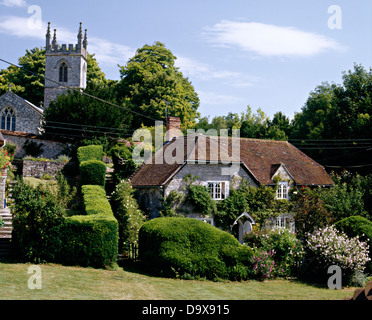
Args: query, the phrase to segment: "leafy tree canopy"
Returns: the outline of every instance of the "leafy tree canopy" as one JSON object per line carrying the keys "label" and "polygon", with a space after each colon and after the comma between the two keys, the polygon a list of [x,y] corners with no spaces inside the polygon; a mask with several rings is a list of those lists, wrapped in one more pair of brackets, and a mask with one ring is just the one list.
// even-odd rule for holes
{"label": "leafy tree canopy", "polygon": [[149,126],[154,126],[154,119],[164,120],[167,106],[168,115],[181,117],[182,128],[189,128],[193,126],[197,117],[199,117],[197,110],[199,106],[199,99],[190,81],[186,78],[182,74],[175,65],[176,58],[169,49],[166,48],[164,44],[157,42],[153,45],[145,45],[137,51],[134,57],[124,66],[120,66],[121,80],[119,86],[119,95],[128,99],[132,110],[138,113],[146,115],[146,117],[135,117],[133,123],[136,128],[142,125]]}

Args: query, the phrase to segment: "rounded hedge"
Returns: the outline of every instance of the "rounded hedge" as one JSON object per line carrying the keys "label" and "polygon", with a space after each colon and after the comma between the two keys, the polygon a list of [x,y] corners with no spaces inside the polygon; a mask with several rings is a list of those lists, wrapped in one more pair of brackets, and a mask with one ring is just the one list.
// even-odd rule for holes
{"label": "rounded hedge", "polygon": [[100,161],[102,160],[103,152],[103,146],[101,145],[88,145],[90,146],[79,147],[77,151],[77,155],[79,163],[90,160],[96,160]]}
{"label": "rounded hedge", "polygon": [[247,246],[241,245],[236,238],[229,234],[197,219],[178,217],[170,217],[166,218],[158,218],[145,222],[142,226],[139,232],[139,253],[140,259],[144,266],[153,274],[171,277],[194,278],[220,279],[243,280],[250,278],[252,267],[252,258],[253,254],[252,249]]}
{"label": "rounded hedge", "polygon": [[79,168],[81,185],[96,185],[105,186],[106,174],[106,165],[101,161],[95,160],[91,160],[89,161],[85,161],[81,163]]}

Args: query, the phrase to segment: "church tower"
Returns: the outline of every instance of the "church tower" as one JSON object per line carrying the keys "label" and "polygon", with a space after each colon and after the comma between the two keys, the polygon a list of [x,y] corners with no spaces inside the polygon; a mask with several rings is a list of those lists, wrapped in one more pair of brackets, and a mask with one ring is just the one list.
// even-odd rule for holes
{"label": "church tower", "polygon": [[81,90],[86,88],[87,62],[87,47],[88,43],[87,38],[87,29],[83,38],[81,22],[80,25],[77,37],[78,41],[76,45],[72,44],[66,45],[67,44],[58,45],[57,40],[56,29],[54,29],[54,34],[52,39],[51,36],[50,23],[49,21],[46,36],[45,78],[44,101],[44,108],[48,108],[51,102],[59,95],[65,92],[70,88],[78,89]]}

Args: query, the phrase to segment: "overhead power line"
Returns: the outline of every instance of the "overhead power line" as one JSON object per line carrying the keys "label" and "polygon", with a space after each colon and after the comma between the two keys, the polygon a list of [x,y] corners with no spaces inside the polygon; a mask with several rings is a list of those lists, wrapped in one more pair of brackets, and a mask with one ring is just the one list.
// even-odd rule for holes
{"label": "overhead power line", "polygon": [[[118,105],[109,101],[102,99],[75,88],[68,87],[58,82],[51,79],[47,78],[43,75],[34,72],[16,64],[10,62],[1,58],[0,57],[0,61],[1,61],[9,65],[22,69],[27,72],[36,76],[40,77],[66,89],[77,92],[84,95],[101,102],[112,106],[118,108],[128,111],[141,117],[143,117],[153,121],[157,121],[162,123],[164,126],[164,121],[150,117],[142,113],[137,112],[126,107]],[[170,123],[169,126],[173,126]]]}

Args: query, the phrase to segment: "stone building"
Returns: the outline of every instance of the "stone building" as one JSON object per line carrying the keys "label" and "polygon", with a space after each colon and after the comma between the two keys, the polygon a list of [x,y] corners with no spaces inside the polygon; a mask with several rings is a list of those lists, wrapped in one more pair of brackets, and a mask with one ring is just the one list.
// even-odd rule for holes
{"label": "stone building", "polygon": [[81,90],[86,88],[87,60],[87,29],[83,38],[82,24],[80,23],[77,39],[77,44],[65,44],[59,45],[57,41],[57,32],[55,29],[53,38],[51,38],[50,22],[48,25],[46,39],[45,75],[44,100],[44,107],[38,107],[11,91],[11,84],[9,84],[9,90],[0,97],[0,128],[5,140],[18,146],[17,150],[16,157],[23,157],[25,155],[21,148],[24,142],[31,140],[38,144],[42,144],[44,148],[43,156],[50,157],[54,157],[60,153],[63,149],[71,145],[71,141],[63,141],[58,137],[43,137],[42,123],[44,111],[57,96],[64,93],[70,88]]}
{"label": "stone building", "polygon": [[39,129],[41,125],[41,121],[43,117],[43,109],[34,105],[11,91],[11,87],[10,86],[8,91],[0,97],[0,120],[1,130],[12,131],[25,132],[33,134],[39,134]]}
{"label": "stone building", "polygon": [[44,107],[47,108],[54,99],[59,95],[65,92],[70,88],[81,90],[86,88],[87,62],[87,47],[88,43],[87,38],[87,29],[83,38],[81,22],[80,25],[77,37],[77,45],[69,44],[68,46],[65,44],[59,45],[57,41],[57,31],[55,28],[54,31],[53,40],[51,37],[50,23],[48,23],[48,27],[46,35],[46,47],[45,72]]}
{"label": "stone building", "polygon": [[[179,133],[154,154],[151,161],[147,161],[131,176],[130,180],[133,186],[137,191],[137,196],[140,206],[152,218],[157,217],[162,209],[162,200],[168,196],[173,189],[181,193],[185,191],[185,177],[190,176],[196,177],[195,183],[207,187],[213,199],[219,201],[227,198],[231,189],[238,187],[243,178],[253,187],[264,186],[277,186],[277,199],[289,199],[289,190],[295,186],[332,186],[333,182],[323,167],[307,156],[287,141],[279,141],[211,136],[200,134],[194,134],[183,136]],[[207,217],[202,215],[191,207],[184,210],[186,216],[203,220],[213,225],[213,216]],[[289,214],[278,217],[274,224],[281,227],[292,227],[287,224],[292,220]]]}

